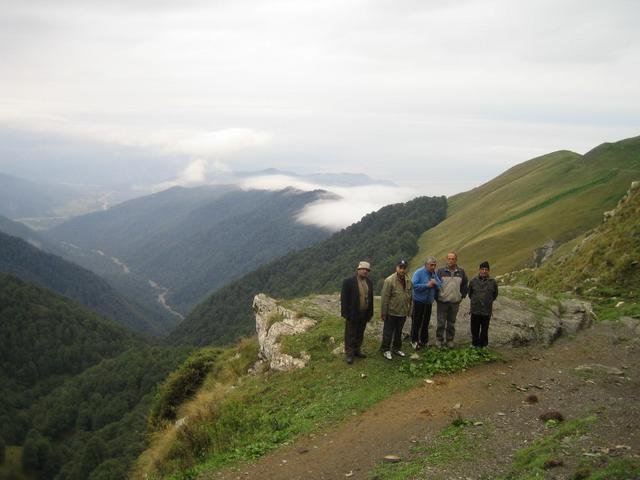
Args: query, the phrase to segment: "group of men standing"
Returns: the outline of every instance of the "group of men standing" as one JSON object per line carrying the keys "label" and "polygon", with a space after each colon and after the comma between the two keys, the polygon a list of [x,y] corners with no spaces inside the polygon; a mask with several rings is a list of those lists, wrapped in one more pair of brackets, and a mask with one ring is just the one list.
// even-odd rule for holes
{"label": "group of men standing", "polygon": [[[396,265],[395,272],[385,279],[381,294],[381,319],[383,323],[382,343],[380,349],[385,359],[392,360],[394,355],[402,357],[406,356],[402,349],[402,333],[407,317],[411,316],[411,346],[416,351],[428,346],[429,336],[429,327],[433,303],[437,304],[436,346],[452,348],[456,330],[456,319],[461,301],[469,294],[471,305],[471,324],[472,346],[485,348],[488,344],[488,331],[492,310],[492,305],[498,294],[498,283],[489,276],[489,263],[484,261],[480,265],[478,275],[469,281],[464,269],[457,265],[457,253],[451,252],[447,255],[447,266],[437,269],[436,257],[428,257],[423,267],[419,268],[410,279],[407,274],[408,264],[406,260],[400,260]],[[341,314],[345,321],[345,353],[347,363],[351,364],[356,357],[363,358],[367,356],[361,349],[367,322],[373,317],[373,285],[368,276],[371,269],[369,262],[359,262],[355,276],[347,278],[343,281],[341,293]]]}

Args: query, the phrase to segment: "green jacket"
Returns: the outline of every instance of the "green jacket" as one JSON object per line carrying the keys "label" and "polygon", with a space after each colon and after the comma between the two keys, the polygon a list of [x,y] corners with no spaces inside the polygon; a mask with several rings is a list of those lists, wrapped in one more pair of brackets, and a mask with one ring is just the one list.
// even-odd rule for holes
{"label": "green jacket", "polygon": [[411,315],[413,305],[412,292],[412,282],[409,275],[405,275],[405,286],[404,290],[396,272],[385,279],[381,295],[381,313],[384,318],[389,315],[394,316],[407,316]]}

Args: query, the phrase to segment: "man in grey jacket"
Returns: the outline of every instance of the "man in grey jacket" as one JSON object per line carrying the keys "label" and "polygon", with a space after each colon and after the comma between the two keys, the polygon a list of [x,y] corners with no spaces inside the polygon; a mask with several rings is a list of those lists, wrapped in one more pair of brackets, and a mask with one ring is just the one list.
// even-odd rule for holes
{"label": "man in grey jacket", "polygon": [[464,270],[457,265],[457,255],[454,251],[447,254],[447,266],[439,269],[437,273],[442,282],[442,286],[438,292],[437,305],[437,314],[436,345],[440,347],[445,346],[452,348],[455,335],[455,323],[461,300],[466,297],[468,290],[468,279]]}

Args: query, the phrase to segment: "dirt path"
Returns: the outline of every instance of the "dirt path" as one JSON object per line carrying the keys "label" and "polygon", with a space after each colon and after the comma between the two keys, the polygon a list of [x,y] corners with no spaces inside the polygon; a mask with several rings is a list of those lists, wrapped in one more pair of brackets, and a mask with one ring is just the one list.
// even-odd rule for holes
{"label": "dirt path", "polygon": [[[395,454],[405,459],[411,458],[411,448],[419,442],[428,446],[453,419],[460,417],[483,423],[475,442],[484,446],[482,456],[453,464],[430,467],[428,478],[458,478],[465,479],[490,478],[510,467],[514,452],[545,433],[546,427],[538,418],[541,413],[557,409],[568,419],[579,418],[594,412],[598,412],[598,426],[576,455],[589,455],[589,449],[617,445],[625,447],[625,455],[640,455],[640,339],[625,324],[599,324],[572,339],[563,339],[547,349],[533,347],[503,351],[506,361],[476,368],[458,375],[435,377],[435,383],[390,397],[363,414],[326,431],[300,438],[292,444],[262,458],[253,464],[211,474],[205,478],[235,479],[240,478],[263,479],[366,479],[385,454]],[[618,369],[608,371],[588,370],[578,373],[574,368],[587,364],[599,364]],[[569,478],[569,471],[579,459],[574,462],[568,459],[565,466],[555,470],[557,478]],[[531,404],[524,401],[529,394],[536,394],[539,403]]]}

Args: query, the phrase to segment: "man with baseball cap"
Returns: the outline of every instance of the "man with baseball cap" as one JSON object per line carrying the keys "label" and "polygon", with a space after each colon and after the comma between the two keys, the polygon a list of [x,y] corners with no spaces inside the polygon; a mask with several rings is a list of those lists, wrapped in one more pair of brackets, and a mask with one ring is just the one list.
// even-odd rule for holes
{"label": "man with baseball cap", "polygon": [[[408,262],[405,260],[400,260],[396,265],[396,271],[385,279],[381,295],[381,317],[384,323],[382,343],[381,348],[382,354],[387,360],[392,360],[392,353],[402,357],[406,356],[401,349],[402,343],[402,332],[406,317],[411,314],[413,300],[412,299],[412,282],[407,273]],[[391,348],[393,345],[393,353]]]}
{"label": "man with baseball cap", "polygon": [[365,261],[361,261],[358,265],[356,275],[343,280],[341,292],[341,315],[345,320],[345,354],[347,364],[353,364],[354,357],[365,358],[366,354],[361,351],[362,344],[367,322],[373,317],[373,286],[371,281],[368,277],[370,270],[370,264]]}

